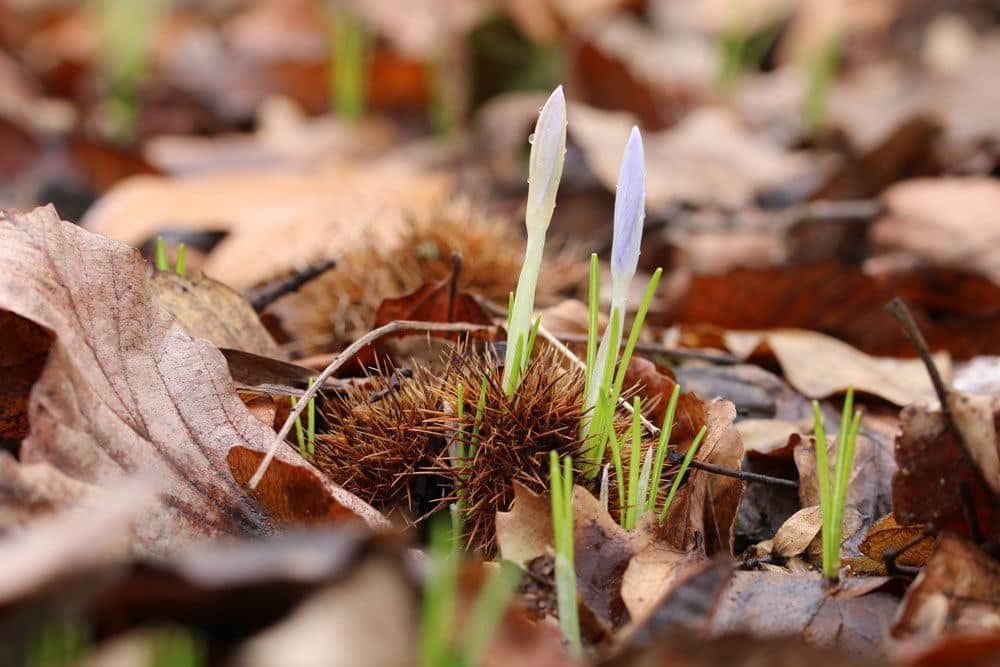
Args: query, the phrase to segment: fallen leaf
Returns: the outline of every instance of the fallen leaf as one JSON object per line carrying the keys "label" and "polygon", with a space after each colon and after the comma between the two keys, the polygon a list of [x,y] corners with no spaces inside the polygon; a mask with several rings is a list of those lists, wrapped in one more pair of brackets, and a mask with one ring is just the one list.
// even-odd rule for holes
{"label": "fallen leaf", "polygon": [[553,548],[553,538],[550,503],[547,498],[533,492],[521,483],[516,481],[512,484],[514,488],[514,499],[508,511],[496,513],[496,530],[498,551],[504,559],[527,569],[529,562],[545,554],[547,550]]}
{"label": "fallen leaf", "polygon": [[621,596],[632,624],[643,624],[655,613],[663,614],[664,596],[667,596],[680,585],[693,568],[705,562],[704,558],[697,552],[682,552],[665,545],[653,542],[637,553],[630,559],[622,576]]}
{"label": "fallen leaf", "polygon": [[394,560],[376,555],[353,568],[344,579],[311,595],[281,622],[264,630],[244,643],[236,653],[232,664],[244,667],[268,667],[278,664],[295,664],[303,667],[339,664],[376,667],[382,665],[405,665],[411,663],[417,647],[417,633],[413,619],[418,616],[419,604],[412,586]]}
{"label": "fallen leaf", "polygon": [[[462,322],[487,325],[492,324],[492,319],[473,296],[460,292],[450,279],[435,283],[427,283],[411,293],[397,298],[389,298],[384,300],[377,310],[374,327],[379,327],[395,320],[408,320],[428,322]],[[439,334],[445,337],[457,338],[457,334]]]}
{"label": "fallen leaf", "polygon": [[[658,530],[658,537],[671,546],[684,552],[700,546],[706,555],[732,554],[735,535],[735,520],[745,486],[744,481],[691,468],[688,472],[685,482],[676,495],[665,522]],[[733,403],[717,398],[706,406],[703,423],[708,429],[695,457],[696,460],[731,469],[741,469],[744,453],[739,434],[732,423],[736,415]],[[682,440],[676,451],[685,452],[690,443]]]}
{"label": "fallen leaf", "polygon": [[962,271],[928,268],[871,274],[838,262],[818,262],[779,268],[736,269],[721,275],[695,275],[677,290],[681,297],[669,309],[655,316],[679,324],[713,325],[729,330],[807,329],[832,336],[870,355],[914,357],[913,347],[896,322],[883,308],[895,296],[901,296],[909,305],[932,350],[945,350],[956,360],[1000,352],[1000,288],[988,280]]}
{"label": "fallen leaf", "polygon": [[764,638],[751,637],[744,634],[734,634],[721,637],[686,636],[670,637],[671,641],[658,641],[651,644],[637,659],[635,653],[626,653],[622,660],[616,657],[601,663],[601,667],[629,667],[637,664],[650,665],[694,667],[716,667],[723,664],[732,667],[757,667],[764,664],[775,667],[798,667],[805,664],[815,667],[885,667],[885,660],[867,659],[849,655],[845,651],[825,649],[810,645],[798,637]]}
{"label": "fallen leaf", "polygon": [[[949,407],[969,449],[974,463],[967,461],[940,411],[917,405],[905,407],[901,414],[901,434],[896,438],[895,453],[898,468],[892,479],[892,506],[896,520],[906,525],[927,523],[962,536],[995,542],[1000,534],[1000,513],[998,499],[996,414],[1000,411],[1000,398],[948,392]],[[969,525],[970,519],[975,523],[974,527]]]}
{"label": "fallen leaf", "polygon": [[[354,517],[363,517],[373,526],[388,527],[388,522],[380,517],[373,509],[354,495],[316,475],[314,471],[297,463],[275,458],[256,487],[248,492],[263,510],[278,524],[305,524],[346,519]],[[227,462],[234,479],[241,485],[246,485],[264,458],[265,453],[241,446],[234,446],[228,453]]]}
{"label": "fallen leaf", "polygon": [[[921,361],[872,357],[835,338],[814,331],[798,330],[778,330],[763,332],[732,331],[725,334],[726,345],[736,353],[764,346],[771,351],[782,367],[786,380],[807,398],[818,399],[841,393],[852,387],[857,391],[876,395],[900,406],[933,397],[933,386]],[[950,364],[946,355],[936,355],[935,361],[945,378],[950,378]]]}
{"label": "fallen leaf", "polygon": [[774,535],[773,542],[773,552],[784,558],[789,558],[803,554],[809,546],[820,533],[822,525],[822,519],[819,506],[810,506],[800,510],[787,519]]}
{"label": "fallen leaf", "polygon": [[[232,446],[239,443],[260,453],[268,447],[274,435],[249,412],[236,395],[221,355],[209,342],[190,337],[159,304],[146,280],[145,263],[136,251],[62,221],[50,206],[27,214],[9,213],[0,218],[0,258],[8,268],[7,279],[0,282],[0,307],[51,330],[55,336],[44,371],[34,387],[29,404],[30,433],[21,447],[21,463],[48,463],[79,482],[105,486],[144,469],[153,468],[163,489],[144,521],[135,525],[137,542],[152,551],[168,551],[199,537],[267,533],[276,528],[230,473],[225,459]],[[306,475],[319,476],[288,447],[279,450],[278,458],[291,466],[302,466]],[[378,514],[359,501],[351,506],[378,524]],[[357,499],[322,480],[321,484],[335,497]]]}
{"label": "fallen leaf", "polygon": [[800,635],[809,643],[823,647],[836,647],[854,655],[874,657],[884,652],[883,627],[888,624],[897,606],[894,596],[875,590],[888,580],[882,578],[846,579],[840,589],[831,588],[819,574],[805,575],[791,575],[775,572],[735,572],[729,591],[723,599],[713,620],[713,633],[720,634],[746,632],[756,637],[778,637],[786,635]]}
{"label": "fallen leaf", "polygon": [[909,253],[929,264],[977,272],[1000,285],[1000,212],[1000,187],[994,179],[969,177],[908,180],[894,185],[885,192],[886,213],[870,230],[872,242],[888,250]]}
{"label": "fallen leaf", "polygon": [[355,164],[336,164],[317,167],[304,174],[245,169],[206,174],[180,179],[146,176],[127,179],[110,191],[88,211],[83,223],[88,229],[137,246],[167,227],[182,230],[218,230],[228,233],[202,267],[205,273],[237,289],[246,289],[261,281],[279,276],[317,258],[336,257],[349,248],[364,243],[395,244],[398,233],[404,226],[406,213],[443,201],[449,188],[448,179],[441,175],[428,175],[398,163],[360,168]]}
{"label": "fallen leaf", "polygon": [[[886,556],[890,552],[896,552],[904,547],[923,532],[923,526],[903,526],[897,523],[893,514],[889,513],[873,525],[858,548],[868,559],[882,564],[884,570]],[[898,553],[896,563],[903,566],[919,567],[925,564],[933,552],[935,539],[929,537]]]}
{"label": "fallen leaf", "polygon": [[[704,634],[722,595],[726,590],[733,572],[733,564],[729,558],[721,557],[709,561],[688,559],[684,564],[672,563],[670,569],[673,579],[671,587],[660,589],[666,591],[657,598],[648,598],[641,611],[633,616],[634,625],[619,645],[616,664],[624,657],[648,650],[652,646],[672,643],[693,635],[700,636]],[[642,570],[649,569],[643,564]]]}
{"label": "fallen leaf", "polygon": [[943,533],[933,553],[904,596],[892,631],[895,636],[915,635],[924,638],[935,638],[950,634],[995,634],[1000,626],[1000,564],[969,542],[949,533]]}
{"label": "fallen leaf", "polygon": [[[64,510],[41,516],[35,516],[31,525],[0,540],[0,556],[5,564],[0,578],[0,608],[13,609],[15,604],[75,576],[88,575],[122,561],[129,552],[132,523],[140,518],[151,505],[155,480],[148,478],[135,478],[112,488],[100,490],[67,480],[57,486],[50,483],[44,488],[58,498]],[[36,488],[41,474],[51,480],[59,475],[45,464],[34,464],[22,467],[20,474]],[[4,477],[17,468],[5,454],[0,460],[0,468]]]}
{"label": "fallen leaf", "polygon": [[278,358],[283,356],[278,346],[264,327],[254,310],[242,295],[224,284],[203,275],[193,276],[182,276],[170,271],[154,271],[150,282],[160,302],[191,336],[203,338],[220,348],[232,348],[259,355]]}
{"label": "fallen leaf", "polygon": [[[575,562],[579,598],[587,612],[609,628],[617,628],[629,621],[629,612],[624,599],[623,579],[630,562],[636,555],[644,552],[653,539],[654,527],[650,517],[642,520],[634,531],[625,531],[591,493],[576,485],[573,492]],[[497,512],[497,541],[503,558],[525,567],[534,559],[552,553],[551,511],[547,497],[536,494],[515,483],[516,498],[509,512]],[[629,595],[635,594],[638,580],[646,583],[641,595],[647,600],[659,598],[670,586],[673,577],[656,575],[637,565],[630,582]],[[639,602],[633,597],[633,603],[637,609],[645,609],[648,602]],[[659,561],[661,553],[650,551],[646,557]],[[680,564],[683,559],[671,562],[670,567]],[[664,562],[653,568],[662,569]]]}

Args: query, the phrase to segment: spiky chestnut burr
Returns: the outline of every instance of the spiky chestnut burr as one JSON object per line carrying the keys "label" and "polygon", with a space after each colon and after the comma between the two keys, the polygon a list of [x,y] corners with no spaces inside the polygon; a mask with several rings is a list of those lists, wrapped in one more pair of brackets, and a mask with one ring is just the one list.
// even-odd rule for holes
{"label": "spiky chestnut burr", "polygon": [[327,402],[323,409],[327,430],[317,436],[314,463],[329,478],[386,513],[401,511],[404,520],[410,520],[439,505],[439,498],[451,490],[436,490],[427,474],[435,469],[435,460],[440,457],[446,443],[439,433],[425,428],[427,422],[440,415],[440,383],[453,375],[451,366],[434,373],[418,365],[408,378],[398,374],[378,377],[363,387],[353,389]]}
{"label": "spiky chestnut burr", "polygon": [[[467,466],[456,460],[456,446],[448,447],[445,454],[436,460],[437,473],[450,479],[454,492],[444,501],[460,503],[469,544],[492,554],[496,547],[495,519],[497,511],[507,511],[514,497],[514,481],[519,482],[538,493],[548,493],[549,452],[577,455],[583,447],[580,429],[580,410],[584,388],[584,371],[566,366],[563,357],[553,348],[539,343],[516,393],[509,399],[505,393],[500,370],[488,354],[471,355],[456,363],[453,376],[448,385],[442,385],[442,403],[447,410],[427,425],[427,430],[450,443],[455,443],[460,429],[467,445],[472,444],[475,449]],[[486,376],[486,394],[477,440],[472,439],[480,387]],[[463,385],[463,420],[459,425],[456,415],[457,385]],[[596,485],[597,480],[586,480],[581,474],[577,483]],[[627,421],[615,426],[624,432]]]}

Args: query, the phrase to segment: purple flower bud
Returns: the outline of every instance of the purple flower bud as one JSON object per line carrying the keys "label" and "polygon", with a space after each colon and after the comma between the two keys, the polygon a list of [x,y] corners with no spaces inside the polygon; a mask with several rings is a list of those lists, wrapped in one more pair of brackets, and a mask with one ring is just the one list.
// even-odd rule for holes
{"label": "purple flower bud", "polygon": [[614,232],[612,248],[611,269],[615,282],[629,282],[636,271],[642,235],[645,200],[645,175],[644,154],[640,132],[637,127],[633,127],[623,157],[617,186],[614,213]]}

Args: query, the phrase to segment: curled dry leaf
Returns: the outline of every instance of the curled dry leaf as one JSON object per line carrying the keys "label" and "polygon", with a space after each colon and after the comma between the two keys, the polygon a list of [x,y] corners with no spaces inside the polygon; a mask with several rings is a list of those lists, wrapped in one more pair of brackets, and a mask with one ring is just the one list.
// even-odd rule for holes
{"label": "curled dry leaf", "polygon": [[1000,532],[1000,512],[997,489],[1000,483],[997,461],[998,452],[997,417],[1000,412],[1000,398],[948,392],[949,408],[971,457],[971,462],[963,454],[952,429],[948,428],[940,411],[921,406],[909,406],[901,412],[901,433],[896,440],[895,453],[898,469],[892,478],[892,506],[896,519],[905,525],[929,523],[939,529],[996,543]]}
{"label": "curled dry leaf", "polygon": [[[153,469],[163,488],[145,520],[135,526],[137,542],[153,551],[169,550],[198,537],[267,533],[276,527],[230,473],[226,458],[231,446],[240,443],[257,452],[266,449],[274,435],[247,410],[236,395],[222,355],[207,341],[191,337],[159,304],[146,279],[146,264],[135,250],[62,221],[50,206],[27,214],[8,213],[0,217],[0,261],[9,268],[0,284],[0,307],[47,329],[55,335],[44,371],[32,391],[29,408],[31,431],[21,447],[22,463],[47,462],[76,481],[103,486],[145,469]],[[351,507],[372,522],[380,519],[371,508],[326,482],[320,482],[330,494],[350,499]],[[278,458],[310,475],[318,474],[287,447],[280,450]]]}
{"label": "curled dry leaf", "polygon": [[915,635],[924,638],[934,638],[953,633],[962,634],[995,633],[1000,625],[1000,564],[969,542],[952,534],[944,533],[926,565],[908,590],[901,604],[892,633],[898,636]]}
{"label": "curled dry leaf", "polygon": [[[665,522],[658,530],[658,537],[671,546],[684,552],[699,547],[709,556],[720,554],[731,555],[733,550],[736,514],[746,485],[744,481],[690,468],[685,482],[676,495]],[[707,431],[695,458],[700,461],[731,469],[741,469],[744,453],[740,436],[733,424],[736,414],[734,405],[729,401],[717,399],[704,407],[704,418],[697,423],[706,425]],[[683,453],[691,443],[682,439],[677,450]]]}

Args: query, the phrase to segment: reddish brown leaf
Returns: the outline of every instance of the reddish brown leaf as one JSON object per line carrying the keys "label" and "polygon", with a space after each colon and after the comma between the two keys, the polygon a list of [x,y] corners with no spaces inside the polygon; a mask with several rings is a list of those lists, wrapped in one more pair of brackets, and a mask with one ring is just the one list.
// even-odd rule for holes
{"label": "reddish brown leaf", "polygon": [[[396,298],[385,299],[377,310],[375,327],[381,326],[395,320],[408,320],[428,322],[463,322],[475,324],[491,324],[492,320],[473,296],[463,293],[452,293],[452,280],[445,280],[440,282],[424,284],[412,293]],[[455,337],[455,334],[441,334],[445,337]]]}
{"label": "reddish brown leaf", "polygon": [[[374,519],[376,515],[369,506],[352,494],[330,484],[301,465],[275,459],[269,466],[260,483],[249,493],[272,519],[279,524],[297,524],[312,523],[364,516]],[[241,484],[247,484],[266,454],[241,446],[231,448],[226,459],[234,478]]]}
{"label": "reddish brown leaf", "polygon": [[[893,508],[896,519],[905,525],[929,523],[942,530],[947,530],[966,537],[980,537],[995,543],[1000,535],[1000,511],[996,486],[1000,483],[995,466],[997,451],[996,416],[1000,411],[1000,399],[993,397],[972,397],[954,392],[948,397],[964,402],[951,404],[952,413],[958,423],[981,421],[981,428],[966,429],[966,442],[973,454],[981,450],[983,460],[993,462],[988,470],[976,470],[962,454],[952,429],[946,427],[944,419],[939,411],[916,405],[905,408],[901,414],[901,433],[896,440],[895,453],[898,469],[892,479]],[[975,417],[979,411],[974,406],[984,402],[989,409]],[[970,518],[976,525],[971,527]]]}
{"label": "reddish brown leaf", "polygon": [[710,324],[730,329],[800,328],[823,332],[841,339],[867,353],[885,356],[914,356],[913,348],[897,324],[883,309],[894,295],[904,297],[933,350],[945,349],[958,359],[1000,352],[1000,288],[984,278],[953,270],[928,269],[877,276],[868,275],[857,268],[830,262],[782,268],[738,269],[722,275],[699,275],[691,279],[684,296],[670,315],[672,320],[679,323]]}

